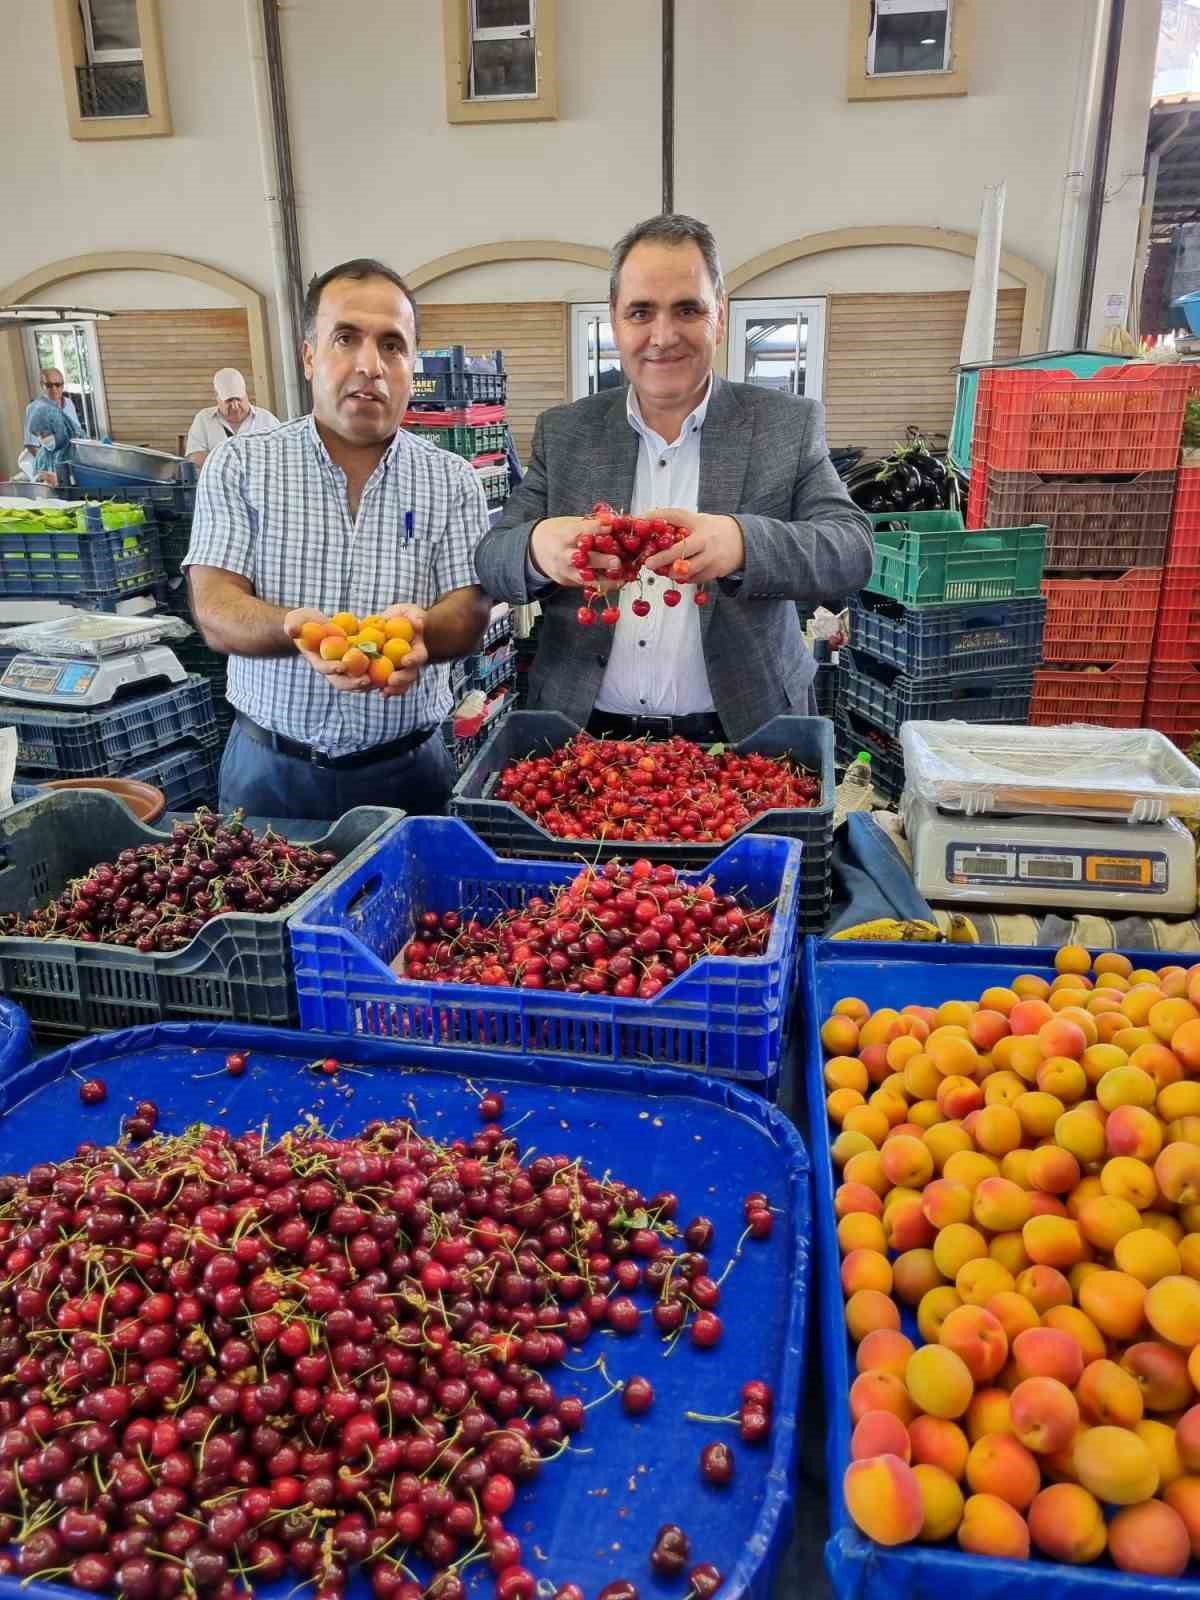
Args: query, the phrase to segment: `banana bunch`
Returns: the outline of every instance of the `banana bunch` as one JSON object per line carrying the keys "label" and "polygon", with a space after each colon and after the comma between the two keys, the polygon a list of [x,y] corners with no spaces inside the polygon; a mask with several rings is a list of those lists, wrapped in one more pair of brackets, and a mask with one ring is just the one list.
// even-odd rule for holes
{"label": "banana bunch", "polygon": [[886,942],[942,942],[943,935],[935,923],[917,919],[901,920],[889,918],[878,918],[871,921],[837,932],[831,936],[833,940],[840,941],[844,940]]}

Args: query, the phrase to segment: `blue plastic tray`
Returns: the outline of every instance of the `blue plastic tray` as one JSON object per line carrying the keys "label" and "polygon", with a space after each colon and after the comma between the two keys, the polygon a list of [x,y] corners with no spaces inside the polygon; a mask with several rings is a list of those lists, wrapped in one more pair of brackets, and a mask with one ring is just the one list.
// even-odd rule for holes
{"label": "blue plastic tray", "polygon": [[[353,1063],[367,1070],[334,1081],[304,1070],[315,1057],[348,1052],[347,1040],[255,1028],[168,1024],[92,1038],[36,1061],[0,1087],[0,1171],[60,1156],[81,1139],[111,1139],[134,1100],[151,1092],[168,1132],[205,1118],[239,1129],[268,1120],[277,1130],[294,1125],[308,1112],[350,1130],[375,1117],[414,1114],[419,1125],[448,1137],[479,1129],[473,1083],[504,1089],[507,1122],[518,1123],[523,1147],[579,1155],[600,1171],[607,1167],[649,1193],[669,1186],[679,1194],[681,1217],[709,1214],[717,1226],[714,1266],[722,1265],[742,1232],[742,1199],[750,1188],[765,1191],[778,1213],[770,1239],[748,1243],[726,1282],[720,1310],[727,1329],[720,1347],[703,1353],[681,1340],[668,1360],[650,1329],[628,1340],[596,1335],[573,1366],[583,1366],[602,1351],[613,1377],[647,1374],[656,1388],[656,1404],[643,1421],[626,1417],[617,1398],[590,1410],[579,1453],[548,1467],[520,1495],[511,1521],[534,1577],[577,1582],[589,1597],[616,1577],[630,1577],[646,1600],[682,1600],[684,1585],[655,1577],[647,1563],[654,1532],[666,1520],[677,1520],[691,1533],[695,1561],[713,1560],[727,1577],[720,1594],[765,1600],[789,1534],[798,1406],[802,1390],[811,1225],[807,1158],[799,1136],[781,1113],[733,1086],[691,1079],[683,1074],[507,1057],[497,1064],[463,1052],[419,1050],[367,1040],[353,1043]],[[775,1417],[769,1442],[760,1447],[742,1446],[735,1431],[685,1421],[686,1409],[721,1415],[735,1409],[741,1384],[753,1376],[774,1385]],[[703,1445],[719,1435],[732,1444],[738,1467],[728,1490],[701,1485],[696,1464]],[[550,1376],[557,1389],[593,1398],[604,1390],[598,1373],[557,1371]],[[73,1072],[104,1077],[110,1094],[101,1107],[83,1108]],[[78,1592],[3,1579],[0,1596],[73,1595]],[[219,1070],[234,1046],[251,1052],[248,1073],[234,1081]],[[471,1592],[492,1599],[492,1577],[485,1563],[466,1572]],[[295,1583],[289,1578],[256,1592],[282,1600]],[[366,1598],[368,1586],[358,1577],[350,1587],[351,1600]]]}
{"label": "blue plastic tray", "polygon": [[9,1077],[28,1062],[31,1050],[31,1031],[28,1017],[23,1008],[13,1002],[0,998],[0,1077]]}
{"label": "blue plastic tray", "polygon": [[[289,924],[301,1026],[338,1033],[522,1052],[554,1053],[624,1063],[655,1061],[738,1078],[773,1091],[792,1009],[801,849],[797,841],[745,835],[715,858],[711,874],[720,892],[743,892],[756,905],[778,902],[767,951],[761,958],[707,957],[666,985],[653,1000],[459,984],[432,984],[399,977],[389,966],[413,933],[418,912],[468,909],[485,918],[551,891],[573,879],[580,862],[503,860],[455,819],[407,818],[368,860],[313,898]],[[686,873],[688,880],[702,881],[709,873]]]}
{"label": "blue plastic tray", "polygon": [[[1124,1600],[1151,1595],[1157,1600],[1198,1600],[1195,1577],[1173,1580],[1123,1574],[1106,1562],[1075,1568],[1034,1556],[1026,1562],[964,1554],[954,1543],[884,1547],[864,1538],[849,1518],[840,1487],[849,1458],[850,1424],[848,1398],[854,1360],[844,1324],[828,1121],[824,1113],[823,1053],[818,1030],[837,999],[855,994],[870,1006],[914,1004],[939,1005],[948,999],[977,997],[986,986],[1006,985],[1022,971],[1053,977],[1053,948],[880,944],[809,940],[803,963],[806,1046],[805,1082],[809,1109],[817,1231],[819,1320],[826,1403],[826,1452],[832,1532],[825,1551],[825,1565],[839,1600],[1019,1600],[1045,1600],[1049,1584],[1070,1600]],[[1155,968],[1194,959],[1165,952],[1127,951],[1135,966]]]}

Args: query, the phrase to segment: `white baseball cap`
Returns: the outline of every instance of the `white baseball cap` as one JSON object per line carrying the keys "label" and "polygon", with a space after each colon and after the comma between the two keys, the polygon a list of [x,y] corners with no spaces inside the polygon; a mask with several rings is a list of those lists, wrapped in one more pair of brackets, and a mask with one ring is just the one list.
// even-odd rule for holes
{"label": "white baseball cap", "polygon": [[247,399],[247,391],[245,379],[239,370],[231,368],[223,368],[214,373],[213,385],[219,404],[234,399]]}

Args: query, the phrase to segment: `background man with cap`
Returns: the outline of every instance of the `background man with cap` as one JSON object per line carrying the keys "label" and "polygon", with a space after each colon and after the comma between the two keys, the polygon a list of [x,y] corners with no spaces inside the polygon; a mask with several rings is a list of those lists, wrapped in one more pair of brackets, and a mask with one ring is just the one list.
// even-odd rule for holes
{"label": "background man with cap", "polygon": [[199,468],[215,448],[229,438],[269,432],[280,426],[279,419],[266,409],[252,406],[249,401],[244,377],[237,369],[225,368],[215,373],[213,383],[218,405],[197,412],[188,434],[185,454]]}

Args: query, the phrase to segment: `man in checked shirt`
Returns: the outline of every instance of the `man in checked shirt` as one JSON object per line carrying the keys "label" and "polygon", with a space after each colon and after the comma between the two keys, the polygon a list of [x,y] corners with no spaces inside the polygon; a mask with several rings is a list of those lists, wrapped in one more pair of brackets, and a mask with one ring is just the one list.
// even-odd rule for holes
{"label": "man in checked shirt", "polygon": [[[400,429],[411,391],[417,336],[416,309],[402,278],[377,260],[353,260],[314,278],[305,297],[303,363],[313,391],[313,412],[266,434],[233,437],[213,450],[201,475],[187,560],[193,616],[210,647],[230,657],[226,692],[236,719],[220,765],[220,806],[262,816],[332,820],[357,804],[392,804],[416,814],[441,812],[454,782],[453,767],[437,731],[452,705],[448,664],[478,647],[491,607],[474,576],[474,548],[488,526],[485,494],[470,464]],[[302,623],[339,612],[409,617],[416,631],[411,653],[381,690],[296,645]]]}

